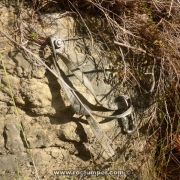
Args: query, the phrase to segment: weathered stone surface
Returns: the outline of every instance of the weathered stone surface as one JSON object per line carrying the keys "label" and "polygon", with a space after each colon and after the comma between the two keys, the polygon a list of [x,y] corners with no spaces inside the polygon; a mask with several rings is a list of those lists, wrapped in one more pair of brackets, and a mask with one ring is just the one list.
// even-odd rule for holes
{"label": "weathered stone surface", "polygon": [[33,65],[32,67],[32,63],[29,62],[27,56],[26,57],[24,53],[20,53],[20,51],[18,50],[13,50],[15,51],[10,51],[9,56],[13,61],[16,65],[15,69],[16,68],[20,67],[22,69],[23,75],[27,77],[28,73],[31,73]]}
{"label": "weathered stone surface", "polygon": [[54,145],[53,138],[52,133],[51,133],[46,129],[45,129],[40,125],[38,123],[34,123],[33,126],[25,127],[24,128],[25,133],[27,137],[27,140],[30,148],[31,148],[48,147],[52,145],[53,143]]}
{"label": "weathered stone surface", "polygon": [[[15,51],[10,51],[10,52],[7,57],[8,59],[8,63],[9,65],[7,67],[7,62],[6,64],[8,71],[8,72],[13,73],[17,75],[19,77],[31,78],[33,77],[39,79],[43,78],[45,75],[46,70],[45,69],[43,66],[37,65],[37,63],[34,59],[27,55],[29,54],[24,51],[14,50]],[[12,72],[12,70],[13,70],[15,71]],[[11,64],[11,67],[9,67],[10,66]],[[10,71],[11,69],[11,72]]]}
{"label": "weathered stone surface", "polygon": [[16,170],[17,166],[16,161],[16,156],[14,155],[9,155],[11,154],[4,156],[0,156],[0,168],[1,172],[4,171],[12,170]]}
{"label": "weathered stone surface", "polygon": [[67,101],[63,102],[60,96],[60,90],[56,89],[53,93],[48,85],[38,81],[34,77],[33,79],[27,80],[24,79],[21,84],[21,92],[23,100],[26,100],[25,108],[26,108],[32,111],[33,113],[41,115],[45,115],[47,114],[52,115],[58,113],[58,110],[61,111],[65,110],[69,104],[68,101],[66,106],[66,102]]}
{"label": "weathered stone surface", "polygon": [[63,19],[59,13],[54,13],[52,14],[48,14],[41,16],[42,23],[41,32],[42,34],[42,32],[48,36],[60,34],[63,39],[69,38],[71,34],[72,35],[75,35],[75,28],[75,23],[73,18],[69,16],[67,17],[63,17]]}
{"label": "weathered stone surface", "polygon": [[13,154],[18,153],[16,152],[22,151],[24,150],[24,146],[22,140],[20,136],[20,129],[18,129],[17,124],[18,126],[18,122],[17,121],[15,125],[15,122],[10,122],[6,124],[5,127],[6,140],[6,144],[5,145],[8,150]]}
{"label": "weathered stone surface", "polygon": [[7,103],[0,101],[0,111],[2,114],[6,114],[8,110],[7,105]]}
{"label": "weathered stone surface", "polygon": [[[12,75],[8,75],[8,80],[13,91],[15,91],[19,90],[20,80],[19,78]],[[6,77],[4,77],[1,79],[2,83],[3,84],[4,84],[6,88],[6,90],[9,90],[9,87]],[[6,93],[10,93],[10,91],[9,91]]]}
{"label": "weathered stone surface", "polygon": [[12,27],[14,23],[14,13],[13,15],[14,11],[14,8],[12,6],[6,7],[0,4],[1,7],[0,8],[1,22],[3,23],[0,23],[0,28],[5,27],[3,28],[10,26]]}
{"label": "weathered stone surface", "polygon": [[[10,101],[10,97],[5,93],[4,94],[1,90],[0,93],[0,101],[3,102],[9,102]],[[3,110],[5,108],[8,108],[3,106],[2,105]]]}
{"label": "weathered stone surface", "polygon": [[61,125],[60,130],[60,136],[61,136],[67,140],[74,141],[80,142],[78,141],[80,141],[80,137],[79,136],[76,132],[78,127],[76,123],[74,122],[71,122]]}
{"label": "weathered stone surface", "polygon": [[34,78],[40,79],[44,77],[45,77],[45,73],[46,71],[44,67],[42,66],[39,67],[34,70],[33,69],[33,74],[32,74]]}
{"label": "weathered stone surface", "polygon": [[22,124],[24,132],[27,138],[27,143],[28,141],[29,148],[46,148],[51,146],[55,146],[56,131],[53,132],[53,127],[50,123],[50,121],[48,117],[44,117],[36,118],[36,121],[32,118],[26,115],[24,115],[22,119]]}
{"label": "weathered stone surface", "polygon": [[37,150],[33,150],[33,152],[34,160],[35,164],[42,166],[47,166],[47,164],[49,164],[51,160],[51,156],[48,151],[46,153],[46,150],[41,151]]}

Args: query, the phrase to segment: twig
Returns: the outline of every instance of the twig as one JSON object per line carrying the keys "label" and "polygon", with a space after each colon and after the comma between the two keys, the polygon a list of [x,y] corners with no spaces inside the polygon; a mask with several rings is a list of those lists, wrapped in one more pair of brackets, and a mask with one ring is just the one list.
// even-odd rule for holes
{"label": "twig", "polygon": [[125,47],[135,50],[145,53],[146,53],[146,51],[140,48],[137,48],[130,45],[121,43],[116,41],[114,41],[114,44]]}
{"label": "twig", "polygon": [[63,41],[68,41],[75,40],[84,39],[81,37],[73,37],[71,38],[63,39]]}
{"label": "twig", "polygon": [[152,75],[152,83],[151,88],[149,92],[153,93],[152,92],[154,91],[155,85],[155,77],[154,73],[155,65],[155,59],[154,62],[152,69],[152,72],[150,73],[146,73],[144,74],[148,74]]}
{"label": "twig", "polygon": [[173,4],[174,0],[172,0],[170,6],[169,12],[168,13],[168,17],[170,17]]}
{"label": "twig", "polygon": [[124,56],[122,49],[120,47],[120,49],[122,60],[124,64],[124,76],[122,82],[122,83],[125,82],[126,78],[127,70],[127,68]]}
{"label": "twig", "polygon": [[91,38],[91,44],[93,47],[94,42],[92,34],[90,30],[85,22],[83,18],[77,9],[73,4],[74,3],[72,3],[69,1],[68,1],[71,5],[76,11],[80,17],[82,21],[87,29]]}

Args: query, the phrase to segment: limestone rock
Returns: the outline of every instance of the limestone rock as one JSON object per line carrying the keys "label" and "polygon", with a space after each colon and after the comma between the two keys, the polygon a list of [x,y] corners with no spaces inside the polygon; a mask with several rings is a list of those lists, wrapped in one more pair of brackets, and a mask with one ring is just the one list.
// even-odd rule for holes
{"label": "limestone rock", "polygon": [[0,7],[1,22],[3,23],[0,23],[0,28],[2,27],[4,28],[10,26],[10,27],[13,26],[14,22],[14,17],[13,19],[14,15],[13,12],[14,14],[14,8],[13,10],[12,6],[9,6],[8,8],[4,6],[5,7]]}
{"label": "limestone rock", "polygon": [[19,151],[23,151],[24,150],[24,146],[20,136],[20,131],[15,124],[15,122],[11,122],[7,123],[5,127],[6,141],[6,147],[10,152],[14,154],[15,153]]}
{"label": "limestone rock", "polygon": [[[0,101],[3,102],[10,102],[10,97],[6,94],[1,91],[0,92]],[[4,109],[4,106],[1,107]]]}
{"label": "limestone rock", "polygon": [[40,151],[37,149],[35,150],[33,150],[33,152],[34,160],[36,165],[45,165],[49,164],[49,163],[51,160],[51,155],[47,154],[49,153],[44,151]]}
{"label": "limestone rock", "polygon": [[45,72],[46,72],[44,67],[42,66],[39,67],[34,70],[33,71],[33,77],[39,79],[43,78],[45,76]]}
{"label": "limestone rock", "polygon": [[28,62],[31,60],[28,60],[27,56],[25,56],[25,54],[19,52],[21,51],[15,50],[13,51],[10,51],[9,56],[13,61],[13,62],[17,63],[16,64],[17,69],[19,67],[22,69],[20,70],[19,71],[23,70],[22,71],[23,74],[27,76],[29,72],[30,74],[32,70],[32,63]]}
{"label": "limestone rock", "polygon": [[74,25],[75,23],[73,18],[69,16],[65,17],[60,17],[62,16],[58,13],[54,13],[52,14],[46,14],[42,16],[41,17],[42,25],[41,34],[44,33],[47,35],[45,36],[49,36],[53,34],[61,34],[61,37],[65,39],[65,38],[69,38],[70,33],[72,35],[74,31]]}
{"label": "limestone rock", "polygon": [[64,102],[62,102],[62,100],[59,94],[60,94],[60,91],[54,91],[52,95],[52,93],[50,88],[48,85],[38,81],[34,78],[33,79],[27,80],[22,81],[21,86],[21,93],[24,100],[26,100],[26,102],[25,107],[29,109],[36,114],[43,115],[48,114],[52,115],[56,113],[56,110],[62,111],[67,108],[64,106]]}
{"label": "limestone rock", "polygon": [[30,148],[36,148],[45,147],[49,147],[53,145],[54,143],[54,135],[37,123],[33,123],[33,124],[28,126],[24,126],[26,124],[23,124],[23,126],[24,130],[27,137],[27,140]]}
{"label": "limestone rock", "polygon": [[[8,75],[9,85],[10,83],[11,88],[15,94],[15,90],[16,92],[19,88],[20,83],[20,79],[19,78],[12,75]],[[6,77],[4,77],[0,80],[2,81],[2,85],[3,83],[8,91],[9,94],[9,88],[8,83]]]}
{"label": "limestone rock", "polygon": [[7,105],[7,103],[3,102],[0,101],[0,110],[1,114],[6,114],[8,110]]}
{"label": "limestone rock", "polygon": [[4,156],[0,156],[0,169],[1,173],[3,171],[13,170],[16,170],[17,165],[15,160],[16,158],[16,156],[14,155],[9,155],[11,154]]}
{"label": "limestone rock", "polygon": [[71,122],[61,125],[60,130],[60,136],[66,139],[66,140],[75,141],[79,142],[80,141],[80,137],[79,136],[76,132],[78,127],[76,123],[74,122]]}

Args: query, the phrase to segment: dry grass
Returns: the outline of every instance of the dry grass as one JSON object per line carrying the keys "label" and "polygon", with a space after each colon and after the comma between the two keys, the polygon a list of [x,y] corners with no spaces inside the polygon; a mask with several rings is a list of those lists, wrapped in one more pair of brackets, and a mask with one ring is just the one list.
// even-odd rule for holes
{"label": "dry grass", "polygon": [[[180,179],[179,171],[180,165],[180,147],[179,143],[180,125],[180,95],[179,97],[180,87],[179,83],[180,77],[180,66],[179,62],[180,54],[180,2],[177,0],[163,0],[153,1],[141,0],[137,1],[129,0],[70,0],[34,0],[30,4],[28,0],[23,2],[19,1],[19,7],[21,7],[22,3],[31,9],[30,14],[32,23],[38,19],[39,14],[47,12],[56,12],[61,9],[65,11],[65,14],[72,13],[80,17],[84,24],[85,30],[90,39],[97,41],[103,41],[106,48],[114,48],[119,50],[123,62],[122,77],[121,77],[124,82],[130,79],[135,81],[140,92],[149,94],[153,99],[154,104],[153,108],[153,112],[149,114],[149,126],[147,132],[148,138],[154,134],[158,135],[156,158],[154,156],[154,163],[157,170],[157,176],[163,179]],[[101,29],[93,25],[93,18],[88,21],[82,18],[87,15],[91,18],[94,15],[104,21],[105,26]],[[18,25],[19,28],[15,35],[20,35],[22,42],[25,35],[32,40],[32,30],[29,36],[23,25],[23,20]],[[22,18],[20,12],[18,17]],[[40,36],[38,40],[42,40]]]}

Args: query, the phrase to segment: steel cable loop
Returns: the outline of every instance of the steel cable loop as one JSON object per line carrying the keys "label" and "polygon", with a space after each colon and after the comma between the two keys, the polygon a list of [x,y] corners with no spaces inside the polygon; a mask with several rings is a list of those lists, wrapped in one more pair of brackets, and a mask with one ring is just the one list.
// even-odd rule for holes
{"label": "steel cable loop", "polygon": [[[120,114],[116,115],[107,116],[101,115],[92,111],[88,106],[84,104],[76,93],[76,90],[75,90],[68,85],[62,77],[60,72],[59,69],[60,68],[57,62],[59,56],[63,61],[66,65],[67,67],[76,77],[89,91],[95,98],[99,105],[108,110],[114,111],[119,109],[117,105],[118,104],[115,104],[110,107],[100,102],[97,98],[93,88],[90,81],[89,80],[85,75],[75,64],[75,63],[70,60],[65,56],[62,53],[64,49],[64,43],[62,39],[57,36],[52,36],[54,37],[50,37],[51,44],[53,52],[53,63],[56,71],[57,71],[59,78],[61,84],[67,96],[71,103],[73,109],[75,113],[82,115],[87,115],[91,117],[86,119],[88,120],[88,121],[92,130],[102,146],[106,152],[109,156],[113,156],[114,152],[110,145],[111,141],[110,140],[102,130],[99,124],[96,120],[93,115],[105,118],[109,118],[112,119],[117,118],[121,118],[122,120],[122,124],[124,128],[124,131],[129,134],[133,132],[136,128],[134,122],[133,110],[133,106],[129,105],[128,101],[129,97],[125,95],[123,96],[124,100],[127,105],[128,109],[124,112]],[[131,123],[130,123],[129,122],[129,117],[131,121]],[[76,71],[72,70],[76,68]],[[129,125],[129,124],[131,124],[131,129]]]}

